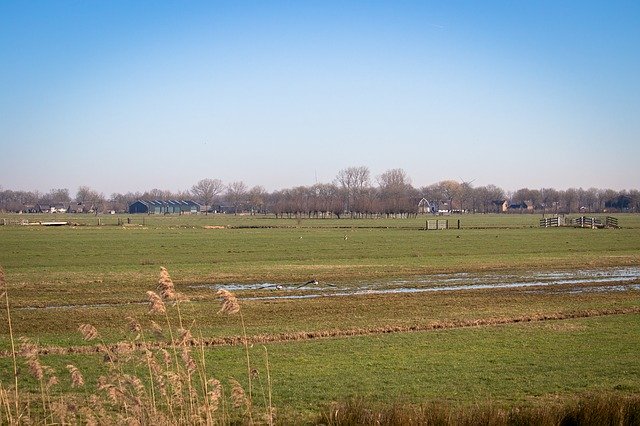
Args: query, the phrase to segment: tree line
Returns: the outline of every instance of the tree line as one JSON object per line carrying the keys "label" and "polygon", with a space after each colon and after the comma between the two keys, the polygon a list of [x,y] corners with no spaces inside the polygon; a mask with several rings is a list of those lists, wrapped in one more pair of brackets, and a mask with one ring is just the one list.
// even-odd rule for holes
{"label": "tree line", "polygon": [[640,212],[640,193],[637,189],[625,190],[571,188],[562,190],[551,188],[530,189],[525,187],[510,193],[495,185],[473,187],[472,182],[445,180],[421,187],[414,187],[404,169],[391,169],[374,178],[366,166],[341,169],[332,182],[289,188],[268,192],[261,186],[248,187],[242,180],[226,184],[219,179],[201,179],[188,190],[175,192],[157,189],[141,192],[113,193],[108,197],[86,186],[80,186],[73,198],[67,188],[53,189],[46,193],[35,191],[17,191],[0,188],[0,212],[25,212],[36,206],[68,205],[70,211],[102,213],[111,211],[126,212],[130,204],[137,200],[194,200],[203,206],[203,211],[214,212],[263,214],[269,213],[284,217],[346,217],[407,216],[423,213],[453,212],[468,213],[514,212],[521,213],[566,213],[615,211],[620,212]]}

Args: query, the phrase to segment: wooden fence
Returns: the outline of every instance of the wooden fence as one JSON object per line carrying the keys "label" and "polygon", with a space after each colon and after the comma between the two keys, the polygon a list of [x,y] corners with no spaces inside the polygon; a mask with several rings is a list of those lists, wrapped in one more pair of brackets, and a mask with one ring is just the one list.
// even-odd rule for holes
{"label": "wooden fence", "polygon": [[[450,225],[450,221],[447,219],[434,219],[432,220],[427,220],[425,226],[425,230],[432,230],[451,229]],[[460,220],[457,220],[457,224],[453,223],[453,227],[457,227],[457,229],[461,229],[461,224]]]}
{"label": "wooden fence", "polygon": [[559,217],[555,216],[557,217],[544,218],[540,219],[540,227],[555,227],[564,226],[565,222],[563,217]]}

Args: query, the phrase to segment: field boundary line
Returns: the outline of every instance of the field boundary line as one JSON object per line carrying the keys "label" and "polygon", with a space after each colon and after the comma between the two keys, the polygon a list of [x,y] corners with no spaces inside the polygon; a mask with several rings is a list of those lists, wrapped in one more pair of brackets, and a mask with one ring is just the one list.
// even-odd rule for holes
{"label": "field boundary line", "polygon": [[[494,317],[469,320],[454,320],[432,321],[421,324],[406,326],[393,325],[376,327],[324,330],[308,332],[304,331],[289,333],[261,334],[247,337],[247,343],[255,344],[278,343],[349,337],[358,337],[374,335],[460,329],[465,328],[540,322],[607,316],[633,314],[640,314],[640,306],[612,309],[597,309],[566,312],[531,314],[515,317]],[[58,346],[44,346],[40,348],[39,355],[104,354],[105,348],[115,354],[147,349],[158,349],[171,347],[171,342],[138,342],[132,343],[127,341],[104,345],[90,345],[62,347]],[[214,338],[194,339],[187,343],[194,347],[201,344],[205,347],[238,346],[244,344],[244,338],[240,335]],[[0,357],[11,357],[11,351],[0,351]]]}

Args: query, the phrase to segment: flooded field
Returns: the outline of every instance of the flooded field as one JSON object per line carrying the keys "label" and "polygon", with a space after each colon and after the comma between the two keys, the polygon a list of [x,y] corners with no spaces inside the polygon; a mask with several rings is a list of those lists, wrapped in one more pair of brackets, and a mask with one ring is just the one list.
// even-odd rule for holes
{"label": "flooded field", "polygon": [[607,268],[542,272],[536,271],[515,274],[502,271],[496,272],[472,273],[436,274],[407,278],[364,282],[349,284],[340,284],[319,281],[315,283],[266,283],[193,286],[199,288],[224,289],[240,293],[247,291],[260,292],[257,296],[245,297],[250,300],[285,299],[352,296],[366,294],[382,294],[474,290],[502,288],[521,288],[525,291],[554,291],[566,293],[579,292],[601,292],[640,290],[640,267],[619,267],[617,268]]}

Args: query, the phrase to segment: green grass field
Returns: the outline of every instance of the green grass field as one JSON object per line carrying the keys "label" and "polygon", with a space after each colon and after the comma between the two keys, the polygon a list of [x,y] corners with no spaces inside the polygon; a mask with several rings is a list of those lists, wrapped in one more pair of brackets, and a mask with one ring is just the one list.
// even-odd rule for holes
{"label": "green grass field", "polygon": [[[242,336],[244,330],[254,344],[249,353],[264,378],[263,345],[268,349],[274,403],[280,414],[293,421],[309,421],[331,402],[358,395],[373,401],[445,401],[463,405],[486,401],[501,405],[542,404],[592,391],[640,394],[640,294],[638,277],[623,291],[617,290],[618,282],[579,284],[588,291],[574,292],[575,285],[565,284],[549,288],[512,288],[396,294],[363,294],[358,296],[251,300],[255,296],[269,296],[273,291],[255,289],[251,283],[297,284],[314,277],[335,284],[337,289],[357,283],[439,274],[494,271],[525,277],[535,271],[555,271],[640,265],[640,215],[619,215],[621,229],[539,229],[537,215],[473,215],[447,218],[455,225],[461,220],[461,229],[424,231],[426,218],[349,220],[295,219],[216,215],[212,216],[132,216],[128,225],[126,216],[62,216],[78,226],[53,227],[12,225],[0,226],[0,265],[5,271],[14,336],[25,336],[62,354],[42,356],[42,361],[60,371],[71,361],[85,373],[88,389],[95,388],[96,378],[108,368],[95,355],[64,353],[65,348],[89,348],[96,343],[84,341],[76,329],[85,322],[97,327],[105,344],[132,340],[125,317],[135,317],[149,334],[150,320],[165,321],[147,312],[146,291],[156,288],[161,265],[168,268],[177,290],[191,299],[169,309],[168,318],[172,325],[182,321],[197,335],[215,345],[218,338]],[[232,375],[247,384],[243,346],[216,345],[203,351],[209,374],[224,379]],[[214,286],[237,282],[244,324],[236,317],[216,314],[220,306]],[[12,359],[6,355],[10,345],[5,309],[0,330],[0,379],[5,390],[12,385]],[[60,220],[60,216],[18,215],[6,216],[7,222]],[[22,366],[19,378],[23,390],[37,394],[39,387]],[[77,394],[65,377],[56,393]],[[264,404],[259,386],[255,396],[257,405]],[[303,290],[286,290],[292,295],[305,295]]]}

